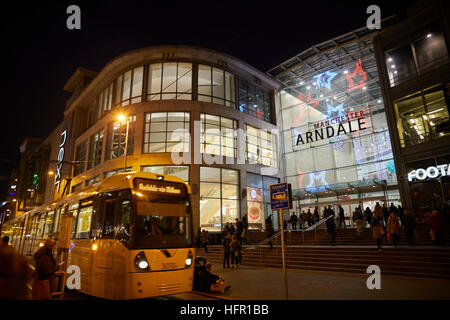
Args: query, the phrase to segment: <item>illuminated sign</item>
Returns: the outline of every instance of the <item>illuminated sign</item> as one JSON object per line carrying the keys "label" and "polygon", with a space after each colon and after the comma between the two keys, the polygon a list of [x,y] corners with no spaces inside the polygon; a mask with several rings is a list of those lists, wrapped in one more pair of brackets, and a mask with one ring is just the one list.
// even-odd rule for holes
{"label": "illuminated sign", "polygon": [[[349,92],[356,89],[361,89],[365,86],[367,79],[367,75],[364,71],[362,67],[362,64],[361,59],[358,59],[354,70],[353,73],[345,75],[348,82],[348,87],[347,91]],[[357,80],[357,76],[359,76],[359,80],[355,81],[356,78]]]}
{"label": "illuminated sign", "polygon": [[159,187],[153,184],[147,184],[139,183],[138,188],[139,190],[146,191],[164,193],[177,194],[181,194],[181,190],[179,189],[177,189],[171,186],[159,186]]}
{"label": "illuminated sign", "polygon": [[[296,146],[307,143],[313,142],[327,138],[331,138],[343,134],[352,133],[367,129],[368,128],[363,126],[366,124],[364,120],[365,116],[363,110],[360,111],[347,113],[346,115],[333,118],[314,124],[314,132],[309,131],[305,133],[305,139],[300,132],[297,136]],[[356,120],[357,124],[358,125],[352,124],[352,120]],[[338,125],[337,130],[331,125]]]}
{"label": "illuminated sign", "polygon": [[63,137],[62,140],[58,154],[57,161],[57,165],[55,179],[55,185],[57,185],[57,192],[59,193],[60,188],[61,176],[61,170],[63,165],[64,153],[65,151],[64,146],[66,142],[67,132],[67,130],[64,130],[61,135]]}
{"label": "illuminated sign", "polygon": [[326,87],[331,90],[331,82],[337,75],[337,73],[329,71],[327,71],[325,72],[320,74],[313,77],[316,81],[316,89],[318,89],[322,87]]}
{"label": "illuminated sign", "polygon": [[165,199],[164,201],[174,202],[181,201],[186,201],[187,197],[187,189],[184,183],[173,182],[169,181],[148,179],[140,178],[135,178],[133,181],[134,188],[137,192],[136,193],[140,198],[144,196],[146,201],[150,201],[155,200],[160,201],[161,199]]}
{"label": "illuminated sign", "polygon": [[432,166],[431,166],[426,169],[420,168],[421,169],[412,170],[412,171],[408,173],[408,181],[412,182],[416,179],[420,180],[424,180],[428,178],[434,179],[438,177],[450,176],[450,164],[442,164],[444,165]]}
{"label": "illuminated sign", "polygon": [[343,107],[344,103],[339,104],[336,106],[335,107],[327,103],[326,102],[327,108],[327,117],[329,118],[333,117],[333,113],[337,113],[337,116],[344,116],[343,109]]}

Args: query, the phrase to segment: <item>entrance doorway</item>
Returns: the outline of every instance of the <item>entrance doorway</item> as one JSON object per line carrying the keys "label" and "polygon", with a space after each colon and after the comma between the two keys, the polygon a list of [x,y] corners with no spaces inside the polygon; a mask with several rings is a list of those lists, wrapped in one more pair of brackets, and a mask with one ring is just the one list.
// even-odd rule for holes
{"label": "entrance doorway", "polygon": [[[330,205],[335,214],[335,217],[339,218],[339,204],[344,210],[345,222],[346,226],[352,228],[357,228],[353,221],[352,216],[355,209],[360,205],[364,215],[364,211],[368,206],[373,213],[377,201],[382,206],[385,201],[388,206],[386,198],[382,196],[378,197],[375,197],[359,199],[349,199],[315,203],[305,204],[299,204],[297,200],[296,213],[298,217],[303,211],[307,213],[309,208],[312,214],[317,206],[321,220],[323,217],[324,209]],[[339,221],[336,221],[337,227],[339,229]],[[343,228],[343,224],[340,226]]]}

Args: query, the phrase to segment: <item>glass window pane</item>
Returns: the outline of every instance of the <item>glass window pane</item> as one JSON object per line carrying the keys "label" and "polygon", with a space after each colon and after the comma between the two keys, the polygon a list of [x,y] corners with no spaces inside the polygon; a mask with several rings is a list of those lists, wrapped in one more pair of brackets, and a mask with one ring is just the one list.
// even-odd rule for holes
{"label": "glass window pane", "polygon": [[165,122],[167,117],[167,113],[151,113],[151,121],[153,122],[157,121],[159,122],[163,121]]}
{"label": "glass window pane", "polygon": [[156,64],[151,64],[150,67],[148,79],[148,93],[157,93],[161,92],[161,84],[162,64],[160,63]]}
{"label": "glass window pane", "polygon": [[200,186],[200,198],[221,198],[221,194],[220,183],[214,183],[202,182]]}
{"label": "glass window pane", "polygon": [[238,199],[239,191],[239,189],[237,185],[229,184],[222,184],[222,198],[225,199]]}
{"label": "glass window pane", "polygon": [[124,79],[123,90],[122,101],[130,98],[131,77],[131,75],[132,71],[130,70],[124,74]]}
{"label": "glass window pane", "polygon": [[222,169],[222,183],[235,184],[239,184],[239,171],[236,170]]}
{"label": "glass window pane", "polygon": [[216,231],[220,232],[222,230],[221,223],[221,199],[200,199],[200,228],[205,229],[209,231]]}
{"label": "glass window pane", "polygon": [[[211,91],[211,67],[203,65],[199,65],[198,68],[198,92],[200,95],[204,95],[211,96],[212,92]],[[204,101],[206,100],[201,100]]]}
{"label": "glass window pane", "polygon": [[219,69],[213,68],[213,73],[212,71],[213,77],[212,81],[213,89],[213,96],[218,98],[222,98],[222,100],[225,96],[224,72],[224,71]]}
{"label": "glass window pane", "polygon": [[164,142],[162,143],[150,143],[149,146],[149,153],[152,153],[165,152],[165,144]]}
{"label": "glass window pane", "polygon": [[192,64],[188,63],[178,63],[178,83],[177,92],[180,93],[191,93],[192,91]]}
{"label": "glass window pane", "polygon": [[200,170],[200,179],[201,181],[210,182],[220,182],[220,168],[201,167]]}
{"label": "glass window pane", "polygon": [[177,69],[177,63],[164,63],[163,68],[163,77],[162,88],[162,92],[176,92]]}
{"label": "glass window pane", "polygon": [[137,97],[142,95],[143,74],[143,67],[138,67],[133,70],[133,80],[132,93],[132,97]]}
{"label": "glass window pane", "polygon": [[235,219],[239,217],[239,201],[237,200],[222,200],[222,218],[223,224],[224,226],[227,222],[230,223],[235,223]]}

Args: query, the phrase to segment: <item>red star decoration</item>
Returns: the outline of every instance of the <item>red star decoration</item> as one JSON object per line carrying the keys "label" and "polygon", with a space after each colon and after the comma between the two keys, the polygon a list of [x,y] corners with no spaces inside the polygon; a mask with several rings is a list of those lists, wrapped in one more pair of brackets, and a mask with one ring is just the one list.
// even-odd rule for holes
{"label": "red star decoration", "polygon": [[[362,89],[365,85],[367,79],[367,75],[364,71],[362,67],[362,64],[361,59],[358,59],[356,66],[352,74],[348,74],[347,73],[346,78],[348,82],[348,87],[347,92],[357,89]],[[353,79],[357,74],[361,76],[361,78],[358,83],[354,83]]]}

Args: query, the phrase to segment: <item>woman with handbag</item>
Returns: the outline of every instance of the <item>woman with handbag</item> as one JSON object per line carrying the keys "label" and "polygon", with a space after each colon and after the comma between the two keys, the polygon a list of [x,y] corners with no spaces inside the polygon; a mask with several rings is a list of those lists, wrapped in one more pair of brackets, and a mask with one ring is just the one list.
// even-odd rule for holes
{"label": "woman with handbag", "polygon": [[53,257],[53,251],[56,246],[56,242],[51,239],[47,239],[44,244],[33,256],[36,262],[35,270],[36,272],[36,278],[33,284],[32,293],[33,299],[40,300],[50,300],[51,296],[51,282],[57,269],[56,263]]}
{"label": "woman with handbag", "polygon": [[395,247],[397,247],[399,243],[399,228],[400,230],[399,220],[397,216],[393,211],[388,218],[387,229],[391,238],[390,241],[393,241]]}
{"label": "woman with handbag", "polygon": [[378,252],[381,252],[382,244],[382,238],[384,233],[383,226],[382,222],[381,221],[382,218],[378,218],[374,217],[372,220],[372,224],[371,224],[373,235],[373,237],[376,241],[378,249]]}

